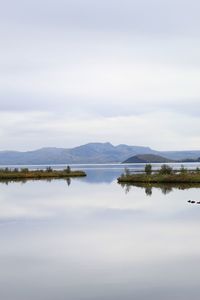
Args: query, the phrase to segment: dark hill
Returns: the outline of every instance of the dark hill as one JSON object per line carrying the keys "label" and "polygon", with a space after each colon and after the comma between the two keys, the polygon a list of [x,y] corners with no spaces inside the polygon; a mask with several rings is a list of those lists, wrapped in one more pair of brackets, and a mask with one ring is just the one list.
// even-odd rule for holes
{"label": "dark hill", "polygon": [[139,155],[133,156],[123,162],[124,163],[159,163],[176,162],[173,160],[171,160],[167,158],[157,155],[151,154],[150,154],[141,154],[143,155]]}

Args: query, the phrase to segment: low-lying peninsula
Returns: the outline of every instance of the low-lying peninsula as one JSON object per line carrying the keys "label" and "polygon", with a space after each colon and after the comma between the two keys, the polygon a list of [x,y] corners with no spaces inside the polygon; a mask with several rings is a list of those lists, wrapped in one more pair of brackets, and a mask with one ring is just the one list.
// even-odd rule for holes
{"label": "low-lying peninsula", "polygon": [[4,169],[0,169],[0,180],[8,180],[29,179],[53,179],[64,178],[79,177],[83,177],[87,175],[84,171],[76,170],[72,171],[70,167],[65,168],[67,169],[61,170],[54,170],[50,167],[46,168],[48,169],[42,170],[32,170],[25,168],[17,169],[19,168],[11,169],[6,168]]}
{"label": "low-lying peninsula", "polygon": [[118,182],[121,183],[200,183],[200,169],[198,168],[195,170],[191,170],[193,171],[188,170],[183,167],[182,166],[180,170],[173,170],[170,166],[166,165],[162,165],[160,170],[154,171],[153,172],[150,164],[145,167],[144,173],[140,174],[135,174],[130,171],[131,170],[125,169],[124,175],[123,173],[118,179]]}

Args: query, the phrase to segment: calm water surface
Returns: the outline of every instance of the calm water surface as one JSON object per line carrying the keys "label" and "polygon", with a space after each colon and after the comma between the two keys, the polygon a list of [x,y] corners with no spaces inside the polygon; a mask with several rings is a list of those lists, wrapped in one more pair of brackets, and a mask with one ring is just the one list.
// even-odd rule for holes
{"label": "calm water surface", "polygon": [[5,300],[122,300],[177,300],[200,300],[200,204],[188,204],[188,200],[200,201],[200,190],[197,186],[189,189],[166,187],[121,187],[115,180],[122,170],[118,166],[92,167],[83,166],[88,172],[88,178],[74,179],[70,182],[65,180],[16,182],[7,184],[0,182],[0,299]]}

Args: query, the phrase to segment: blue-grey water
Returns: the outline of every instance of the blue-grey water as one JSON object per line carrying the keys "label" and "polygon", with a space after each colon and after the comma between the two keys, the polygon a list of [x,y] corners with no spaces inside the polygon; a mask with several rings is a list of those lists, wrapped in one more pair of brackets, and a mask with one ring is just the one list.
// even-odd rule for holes
{"label": "blue-grey water", "polygon": [[[141,187],[133,186],[129,187],[118,185],[116,179],[124,169],[121,165],[89,166],[72,167],[85,169],[88,174],[87,178],[67,180],[36,181],[0,183],[0,299],[5,300],[124,300],[198,300],[200,293],[200,205],[187,203],[188,200],[200,201],[200,190],[198,186],[186,187]],[[137,165],[131,168],[143,168]],[[187,165],[192,168],[197,165]]]}

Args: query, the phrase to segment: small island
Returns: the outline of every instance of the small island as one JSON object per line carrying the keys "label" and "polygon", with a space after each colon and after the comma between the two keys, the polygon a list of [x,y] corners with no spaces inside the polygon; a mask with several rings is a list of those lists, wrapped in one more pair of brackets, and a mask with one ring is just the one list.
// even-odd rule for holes
{"label": "small island", "polygon": [[133,173],[129,169],[125,169],[125,172],[118,179],[118,183],[200,183],[200,171],[199,167],[194,170],[189,170],[181,166],[180,170],[173,170],[173,168],[168,165],[165,164],[161,166],[160,170],[154,170],[153,172],[151,164],[147,164],[143,172],[139,174]]}
{"label": "small island", "polygon": [[50,167],[45,168],[47,169],[35,170],[31,170],[27,168],[23,168],[19,169],[18,168],[10,169],[11,168],[0,169],[0,180],[14,180],[27,179],[25,180],[32,179],[57,179],[62,178],[81,177],[85,177],[86,175],[85,171],[75,170],[73,172],[69,166],[65,169],[61,170],[55,170]]}

